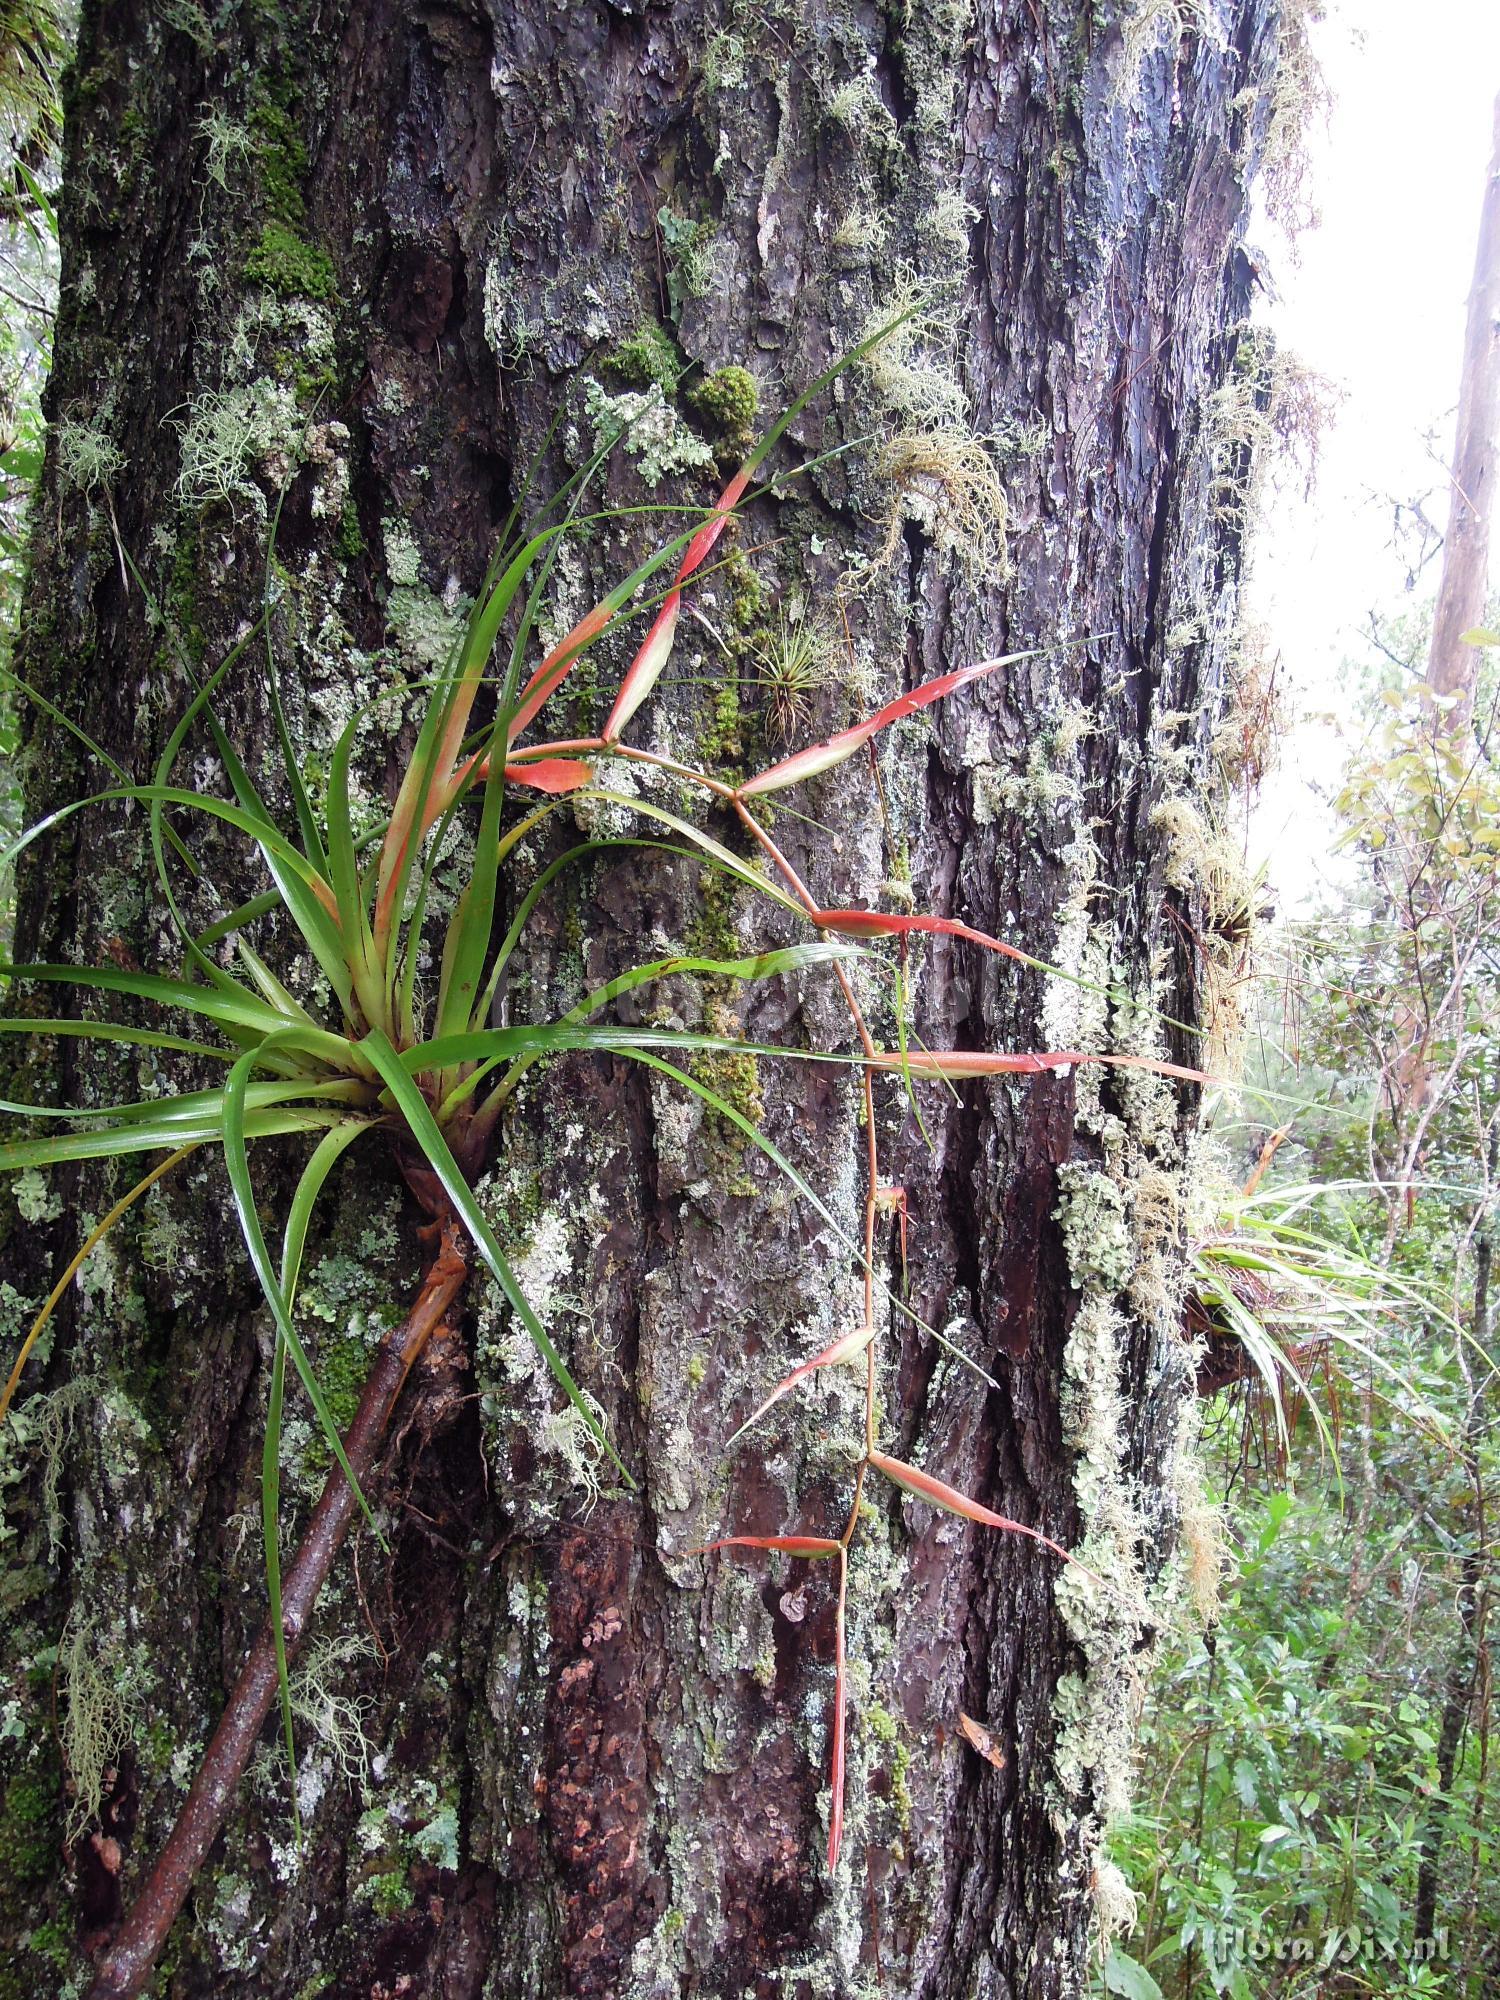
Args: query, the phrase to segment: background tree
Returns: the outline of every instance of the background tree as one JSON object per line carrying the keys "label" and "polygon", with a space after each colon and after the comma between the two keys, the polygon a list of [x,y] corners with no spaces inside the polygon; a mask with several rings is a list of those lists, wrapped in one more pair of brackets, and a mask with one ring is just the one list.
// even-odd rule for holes
{"label": "background tree", "polygon": [[1434,615],[1427,673],[1433,695],[1454,697],[1445,710],[1450,727],[1461,727],[1472,718],[1476,655],[1463,636],[1480,624],[1486,601],[1495,453],[1500,432],[1500,99],[1494,107],[1494,138],[1485,180],[1462,363],[1447,535],[1444,540],[1442,580]]}
{"label": "background tree", "polygon": [[[1259,0],[1198,8],[1009,4],[864,12],[820,4],[548,8],[163,2],[86,6],[68,106],[62,296],[22,672],[127,767],[148,769],[189,693],[182,660],[219,661],[262,603],[273,495],[287,487],[268,569],[295,739],[313,787],[354,708],[439,659],[534,453],[545,492],[612,426],[635,419],[610,474],[611,499],[709,502],[721,459],[899,299],[919,308],[903,337],[794,428],[794,453],[871,440],[761,504],[734,559],[701,590],[659,742],[744,766],[775,740],[789,638],[813,639],[797,695],[830,728],[923,675],[1022,645],[1107,634],[1019,668],[899,736],[877,772],[847,765],[777,830],[820,896],[945,909],[1088,980],[1046,982],[942,945],[914,967],[916,1028],[934,1043],[1200,1053],[1162,1023],[1191,1019],[1242,914],[1204,831],[1230,660],[1253,371],[1234,369],[1251,274],[1236,245],[1273,98],[1278,20]],[[845,1466],[852,1404],[835,1389],[726,1464],[719,1448],[748,1405],[747,1362],[777,1373],[841,1326],[845,1261],[736,1136],[603,1060],[539,1075],[510,1122],[484,1197],[542,1312],[643,1480],[642,1500],[602,1493],[492,1299],[476,1297],[472,1371],[412,1423],[378,1490],[392,1554],[366,1540],[324,1608],[299,1681],[307,1855],[292,1850],[284,1783],[269,1746],[168,1950],[162,1989],[186,1993],[1067,1993],[1080,1983],[1097,1906],[1121,1914],[1098,1837],[1125,1793],[1142,1654],[1173,1592],[1192,1382],[1172,1283],[1192,1107],[1157,1080],[970,1085],[919,1130],[897,1090],[879,1112],[913,1218],[912,1302],[972,1345],[1002,1385],[988,1393],[913,1337],[882,1389],[909,1457],[1074,1545],[1150,1608],[1064,1613],[1027,1545],[977,1541],[915,1502],[875,1510],[850,1639],[856,1699],[843,1867],[820,1872],[831,1608],[819,1577],[708,1566],[685,1551],[718,1532],[815,1528]],[[75,1298],[44,1388],[19,1410],[6,1595],[5,1916],[22,1985],[76,1975],[159,1840],[264,1602],[252,1533],[270,1328],[234,1251],[217,1167],[196,1167],[154,1193]],[[565,1004],[651,940],[760,942],[769,921],[682,866],[626,860],[574,878],[519,968],[532,993]],[[169,947],[136,820],[69,821],[23,884],[19,955],[147,962]],[[329,1388],[352,1384],[416,1268],[395,1184],[351,1176],[309,1264],[302,1308]],[[772,1072],[745,1056],[716,1078],[854,1217],[858,1093],[831,1073]],[[17,1184],[4,1302],[19,1327],[109,1184]],[[826,1047],[844,1030],[812,987],[756,999],[683,985],[664,1007]],[[35,1044],[7,1094],[134,1095],[151,1078]],[[38,722],[26,753],[34,809],[94,782],[77,742]],[[559,630],[623,567],[618,526],[558,570]],[[237,744],[258,767],[273,749],[263,675],[247,656],[224,704]],[[288,1437],[287,1504],[304,1507],[323,1470],[312,1429]],[[399,756],[399,723],[374,710],[360,745],[372,791]],[[215,878],[259,884],[227,842]],[[963,1713],[990,1731],[992,1759],[961,1735]]]}

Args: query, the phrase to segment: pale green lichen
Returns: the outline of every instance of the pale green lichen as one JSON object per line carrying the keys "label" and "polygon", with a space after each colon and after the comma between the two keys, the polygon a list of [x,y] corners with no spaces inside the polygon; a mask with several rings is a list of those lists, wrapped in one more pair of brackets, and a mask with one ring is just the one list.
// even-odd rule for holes
{"label": "pale green lichen", "polygon": [[664,401],[659,384],[611,397],[591,378],[584,383],[584,405],[596,452],[621,438],[624,450],[648,487],[654,487],[666,477],[714,469],[715,455],[711,447],[689,429],[676,410]]}
{"label": "pale green lichen", "polygon": [[234,120],[219,105],[213,105],[199,120],[195,130],[204,148],[204,177],[206,182],[227,193],[253,152],[254,139],[248,128]]}
{"label": "pale green lichen", "polygon": [[106,410],[102,409],[90,417],[73,410],[63,416],[54,427],[52,437],[59,477],[66,484],[87,492],[110,485],[124,467],[124,456],[105,428]]}
{"label": "pale green lichen", "polygon": [[889,226],[884,216],[875,208],[856,203],[843,211],[838,217],[828,238],[831,248],[853,257],[871,257],[881,249],[887,237]]}
{"label": "pale green lichen", "polygon": [[391,589],[385,608],[386,624],[400,653],[414,668],[429,671],[441,669],[450,659],[463,631],[464,606],[456,601],[453,608],[424,586],[418,584]]}
{"label": "pale green lichen", "polygon": [[1060,1199],[1053,1216],[1060,1222],[1074,1288],[1081,1289],[1092,1280],[1117,1291],[1126,1287],[1135,1268],[1135,1251],[1126,1193],[1110,1175],[1077,1161],[1058,1167]]}
{"label": "pale green lichen", "polygon": [[142,1646],[129,1640],[123,1622],[106,1620],[100,1613],[81,1612],[76,1601],[58,1648],[58,1675],[65,1694],[61,1725],[61,1745],[73,1792],[69,1821],[70,1838],[75,1838],[99,1813],[108,1772],[137,1734],[146,1672]]}
{"label": "pale green lichen", "polygon": [[[46,1527],[48,1561],[55,1561],[62,1548],[66,1523],[60,1502],[62,1474],[67,1450],[82,1418],[100,1401],[104,1386],[97,1374],[84,1368],[50,1391],[30,1395],[9,1411],[6,1427],[0,1434],[0,1494],[23,1481],[27,1469],[39,1461],[42,1468],[42,1511]],[[50,1338],[33,1349],[33,1364],[46,1361]],[[15,1296],[7,1285],[0,1288],[0,1307],[9,1303],[4,1294]],[[14,1532],[8,1523],[0,1534],[0,1542],[11,1539]]]}
{"label": "pale green lichen", "polygon": [[231,505],[246,500],[262,518],[266,512],[266,494],[252,474],[262,471],[273,486],[283,479],[293,459],[302,426],[292,390],[264,377],[228,389],[206,392],[190,405],[182,430],[177,490],[182,505],[193,508],[216,502]]}
{"label": "pale green lichen", "polygon": [[409,527],[402,521],[387,519],[382,522],[382,539],[387,576],[394,587],[410,588],[422,585],[422,555]]}
{"label": "pale green lichen", "polygon": [[419,1857],[440,1868],[456,1872],[460,1863],[458,1811],[453,1804],[444,1804],[412,1837],[412,1845]]}
{"label": "pale green lichen", "polygon": [[[350,1665],[369,1657],[371,1645],[364,1632],[315,1637],[291,1676],[291,1702],[294,1719],[311,1732],[336,1771],[347,1784],[367,1783],[373,1748],[367,1729],[374,1706],[371,1698],[352,1694],[342,1685]],[[302,1785],[299,1774],[299,1803],[305,1816],[309,1816],[316,1802]],[[280,1762],[279,1745],[275,1761]]]}
{"label": "pale green lichen", "polygon": [[159,12],[162,23],[187,37],[202,56],[208,54],[214,47],[214,31],[207,15],[199,0],[161,0]]}
{"label": "pale green lichen", "polygon": [[12,1183],[12,1194],[21,1217],[30,1224],[44,1224],[55,1220],[63,1214],[65,1205],[60,1191],[55,1188],[50,1177],[35,1169],[28,1169],[15,1177]]}
{"label": "pale green lichen", "polygon": [[709,289],[709,254],[714,231],[712,222],[684,217],[668,206],[658,211],[657,222],[667,266],[668,291],[674,318],[680,318],[685,301],[705,296]]}
{"label": "pale green lichen", "polygon": [[942,295],[908,268],[899,271],[887,296],[861,329],[862,341],[885,333],[863,363],[876,397],[906,430],[960,436],[970,433],[969,410],[958,367],[958,298]]}
{"label": "pale green lichen", "polygon": [[547,329],[544,323],[527,307],[505,260],[497,257],[488,260],[485,266],[482,293],[482,317],[487,342],[501,367],[514,368],[545,339]]}

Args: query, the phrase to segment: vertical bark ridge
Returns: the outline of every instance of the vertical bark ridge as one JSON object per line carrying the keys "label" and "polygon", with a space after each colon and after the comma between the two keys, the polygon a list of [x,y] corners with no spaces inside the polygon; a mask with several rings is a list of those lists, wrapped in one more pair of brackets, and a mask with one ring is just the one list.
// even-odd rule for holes
{"label": "vertical bark ridge", "polygon": [[[1009,507],[1008,564],[968,569],[943,540],[943,495],[855,451],[754,509],[735,560],[698,598],[739,649],[731,694],[719,645],[694,624],[637,740],[749,767],[775,751],[753,665],[779,596],[826,624],[835,666],[809,733],[833,729],[921,677],[1008,649],[1073,641],[904,726],[879,800],[860,761],[827,778],[776,833],[827,900],[955,913],[1113,990],[1110,1002],[935,940],[913,964],[918,1028],[933,1046],[1119,1045],[1147,1005],[1193,1021],[1197,975],[1169,910],[1204,929],[1204,895],[1170,829],[1203,803],[1232,630],[1238,547],[1215,486],[1214,413],[1250,288],[1237,246],[1275,48],[1269,7],[1229,0],[1123,74],[1123,10],[1009,0],[881,10],[801,0],[652,6],[253,0],[195,38],[148,4],[87,7],[70,119],[64,294],[51,411],[96,417],[121,461],[109,480],[80,486],[54,445],[41,516],[26,669],[119,753],[148,758],[184,699],[185,672],[120,576],[110,512],[192,656],[215,662],[259,603],[267,497],[289,474],[277,630],[300,748],[315,769],[352,709],[425,670],[561,405],[537,488],[564,477],[664,338],[699,374],[743,365],[772,414],[898,296],[924,296],[929,328],[910,365],[855,373],[793,428],[787,463],[864,434],[988,438]],[[763,1388],[859,1309],[845,1258],[734,1134],[624,1064],[578,1058],[534,1078],[483,1192],[543,1311],[643,1477],[641,1503],[587,1495],[587,1469],[490,1298],[475,1300],[474,1405],[385,1496],[400,1530],[389,1576],[369,1545],[325,1616],[327,1691],[355,1703],[370,1756],[308,1736],[313,1858],[294,1865],[274,1772],[249,1794],[170,1949],[165,1992],[232,1995],[630,1996],[1067,1994],[1080,1986],[1099,1877],[1099,1833],[1128,1763],[1128,1666],[1148,1627],[1057,1609],[1050,1560],[877,1489],[851,1571],[849,1809],[843,1868],[822,1873],[833,1613],[818,1567],[689,1558],[714,1533],[838,1530],[858,1397],[833,1383],[784,1406],[725,1464],[719,1446]],[[1169,1305],[1140,1279],[1180,1225],[1145,1220],[1182,1191],[1187,1111],[1142,1085],[1048,1077],[976,1085],[927,1108],[930,1152],[893,1084],[879,1099],[887,1169],[912,1204],[912,1305],[965,1342],[1002,1385],[993,1393],[893,1325],[885,1423],[906,1454],[1018,1520],[1116,1549],[1160,1614],[1176,1517],[1172,1478],[1185,1376]],[[224,1522],[252,1501],[268,1331],[210,1216],[224,1193],[210,1169],[125,1244],[115,1312],[85,1304],[74,1339],[110,1392],[67,1436],[68,1567],[55,1586],[31,1574],[13,1622],[32,1671],[72,1605],[141,1648],[114,1784],[59,1877],[60,1799],[46,1800],[54,1861],[10,1900],[17,1938],[52,1920],[63,1959],[100,1937],[169,1819],[183,1760],[258,1614],[255,1556]],[[599,861],[564,879],[517,960],[508,1004],[551,1007],[666,944],[739,949],[793,934],[676,861]],[[50,951],[163,948],[163,921],[105,832],[75,824],[27,889],[25,935]],[[330,1359],[411,1279],[413,1249],[390,1185],[344,1191],[309,1279]],[[857,1228],[858,1098],[837,1072],[759,1063],[728,1081]],[[684,380],[649,452],[626,446],[606,475],[610,501],[713,498],[716,438]],[[654,1003],[821,1049],[848,1041],[838,996],[810,979],[737,997],[677,983]],[[560,630],[654,533],[611,526],[560,566],[552,614]],[[258,660],[225,693],[237,740],[271,763]],[[388,786],[406,740],[394,701],[362,733],[363,783]],[[81,777],[73,750],[37,730],[33,799]],[[204,1289],[223,1286],[233,1334],[203,1388]],[[613,640],[564,712],[581,727],[624,657]],[[1119,1258],[1089,1264],[1083,1204],[1126,1229]],[[168,1551],[146,1585],[125,1522],[145,1515]],[[994,1769],[957,1735],[960,1711],[983,1719],[1006,1758]],[[9,1768],[57,1791],[57,1764],[27,1746]],[[47,1527],[39,1497],[24,1544],[35,1572]],[[40,1247],[10,1238],[23,1288]],[[874,567],[898,503],[894,561]]]}

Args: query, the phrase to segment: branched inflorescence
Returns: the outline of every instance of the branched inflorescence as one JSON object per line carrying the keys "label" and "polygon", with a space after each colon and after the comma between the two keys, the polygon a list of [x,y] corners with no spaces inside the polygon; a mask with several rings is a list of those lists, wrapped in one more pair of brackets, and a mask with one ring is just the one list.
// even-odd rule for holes
{"label": "branched inflorescence", "polygon": [[[62,1132],[0,1144],[0,1170],[168,1152],[105,1216],[47,1299],[0,1395],[2,1419],[34,1345],[83,1258],[160,1176],[204,1145],[222,1146],[246,1247],[276,1327],[263,1472],[263,1526],[269,1612],[172,1836],[98,1975],[97,2000],[139,1993],[279,1693],[289,1756],[294,1704],[289,1670],[340,1542],[365,1502],[362,1491],[406,1373],[429,1340],[451,1336],[455,1304],[476,1254],[569,1400],[569,1414],[633,1487],[592,1398],[577,1386],[515,1276],[472,1188],[494,1150],[501,1112],[532,1065],[570,1051],[610,1051],[692,1092],[757,1146],[834,1228],[863,1271],[863,1319],[777,1384],[750,1422],[820,1368],[861,1364],[865,1378],[864,1439],[847,1520],[838,1536],[729,1536],[709,1548],[768,1549],[835,1562],[839,1579],[829,1867],[837,1865],[842,1825],[847,1564],[871,1474],[970,1521],[1030,1537],[1067,1562],[1063,1548],[883,1451],[877,1429],[876,1222],[903,1198],[881,1177],[873,1082],[884,1071],[914,1083],[1048,1071],[1105,1060],[1198,1078],[1155,1060],[1067,1051],[1007,1054],[883,1048],[872,1038],[848,971],[872,942],[937,932],[1035,966],[1023,950],[949,917],[821,906],[773,839],[761,802],[854,757],[890,726],[1026,656],[984,660],[923,683],[854,726],[735,783],[624,740],[670,658],[686,589],[710,559],[771,449],[809,400],[890,332],[888,327],[844,356],[769,429],[712,508],[623,579],[526,674],[547,586],[569,535],[595,520],[581,506],[607,445],[526,524],[511,517],[454,655],[426,687],[425,717],[387,821],[357,836],[350,768],[363,710],[342,731],[316,807],[293,753],[276,677],[271,563],[261,620],[199,689],[168,740],[150,784],[135,783],[50,703],[42,703],[118,780],[110,788],[53,813],[17,840],[4,862],[84,806],[147,808],[159,895],[181,938],[182,968],[171,974],[52,963],[10,968],[17,983],[134,999],[151,1021],[165,1009],[199,1024],[191,1035],[130,1022],[9,1017],[0,1030],[122,1041],[225,1065],[222,1086],[87,1113],[29,1104],[11,1113],[64,1121]],[[505,968],[550,883],[580,859],[622,847],[694,854],[716,875],[768,898],[808,926],[810,940],[748,958],[676,957],[630,967],[556,1019],[492,1026]],[[428,1262],[412,1312],[379,1346],[354,1424],[342,1438],[295,1325],[294,1300],[311,1215],[324,1185],[350,1147],[371,1137],[390,1145],[427,1224]],[[697,1058],[720,1053],[842,1062],[859,1072],[866,1146],[862,1238],[855,1242],[763,1131],[692,1069]],[[749,1045],[720,1034],[612,1022],[612,1004],[633,990],[682,972],[746,984],[817,965],[830,968],[847,1004],[855,1047],[834,1057]],[[644,597],[655,613],[598,735],[527,743],[531,724],[595,641]],[[338,1460],[284,1586],[279,1551],[280,1431],[289,1360]],[[249,647],[261,644],[294,824],[279,825],[215,713],[214,693]],[[195,932],[184,915],[183,891],[214,892],[187,836],[204,817],[247,838],[273,885]],[[257,1208],[248,1155],[255,1140],[291,1133],[316,1139],[289,1206],[280,1258],[271,1256]],[[609,786],[600,767],[618,761],[660,774],[730,812],[754,850],[748,859],[665,806]],[[294,926],[337,1003],[337,1024],[321,1021],[257,954],[248,934],[277,913]],[[550,862],[526,891],[501,899],[508,859],[568,801],[598,827],[647,822],[646,833],[592,833]],[[471,871],[439,941],[429,935],[434,870],[460,808],[478,804]],[[193,728],[205,728],[234,797],[208,796],[173,782]],[[497,688],[493,719],[475,726],[475,699],[486,684]],[[442,967],[430,1000],[416,977],[426,957]],[[533,802],[507,825],[503,807],[514,790]],[[493,932],[504,899],[516,914],[497,945]]]}

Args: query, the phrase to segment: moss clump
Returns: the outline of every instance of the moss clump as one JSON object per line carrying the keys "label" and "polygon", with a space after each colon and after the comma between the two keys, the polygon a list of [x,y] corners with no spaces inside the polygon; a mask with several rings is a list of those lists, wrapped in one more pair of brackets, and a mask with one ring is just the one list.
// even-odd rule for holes
{"label": "moss clump", "polygon": [[759,391],[753,376],[743,366],[731,365],[717,370],[692,388],[688,395],[689,403],[719,440],[726,455],[743,458],[754,443],[756,419],[759,411]]}
{"label": "moss clump", "polygon": [[357,507],[352,496],[346,496],[340,515],[337,542],[339,550],[345,560],[352,563],[363,557],[367,549],[367,543],[360,522]]}
{"label": "moss clump", "polygon": [[48,1960],[60,1970],[67,1970],[74,1956],[75,1946],[72,1927],[62,1920],[52,1919],[37,1927],[31,1934],[30,1949]]}
{"label": "moss clump", "polygon": [[734,550],[724,561],[722,567],[729,594],[731,622],[739,633],[749,633],[761,624],[766,608],[766,591],[760,579],[742,551]]}
{"label": "moss clump", "polygon": [[292,228],[300,227],[305,217],[306,207],[303,189],[308,169],[307,151],[290,108],[293,97],[289,85],[283,84],[258,96],[250,115],[264,206],[271,216]]}
{"label": "moss clump", "polygon": [[271,221],[264,226],[258,245],[248,254],[245,269],[247,279],[285,297],[331,298],[335,290],[335,272],[331,257],[307,242],[285,223]]}
{"label": "moss clump", "polygon": [[738,680],[730,679],[721,684],[713,695],[709,721],[699,739],[699,749],[705,764],[711,770],[722,770],[740,763],[745,754]]}
{"label": "moss clump", "polygon": [[643,389],[655,383],[660,387],[664,400],[670,401],[676,394],[682,371],[682,366],[675,343],[665,329],[653,322],[643,321],[633,333],[619,343],[605,361],[607,368],[633,387]]}
{"label": "moss clump", "polygon": [[357,1335],[332,1342],[317,1354],[316,1372],[328,1405],[341,1433],[347,1429],[355,1414],[374,1359],[373,1350]]}
{"label": "moss clump", "polygon": [[403,1871],[392,1871],[377,1878],[373,1885],[372,1906],[376,1914],[387,1919],[395,1918],[411,1908],[414,1900],[414,1893]]}
{"label": "moss clump", "polygon": [[4,1852],[6,1873],[14,1886],[24,1887],[47,1881],[57,1872],[63,1842],[59,1806],[61,1773],[55,1764],[17,1775],[7,1784],[0,1808],[0,1851]]}
{"label": "moss clump", "polygon": [[[758,1128],[763,1123],[764,1111],[758,1059],[751,1051],[721,1049],[698,1052],[688,1067],[695,1080],[747,1123]],[[702,1132],[708,1170],[730,1194],[753,1196],[757,1188],[745,1169],[746,1136],[741,1126],[715,1106],[707,1106]],[[740,1034],[738,1022],[723,1004],[714,999],[706,1010],[709,1033],[731,1038]]]}
{"label": "moss clump", "polygon": [[900,1726],[895,1716],[880,1704],[875,1703],[866,1708],[865,1719],[870,1733],[888,1754],[891,1806],[903,1831],[909,1830],[911,1815],[911,1802],[908,1783],[911,1755],[909,1748],[902,1738]]}

